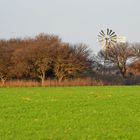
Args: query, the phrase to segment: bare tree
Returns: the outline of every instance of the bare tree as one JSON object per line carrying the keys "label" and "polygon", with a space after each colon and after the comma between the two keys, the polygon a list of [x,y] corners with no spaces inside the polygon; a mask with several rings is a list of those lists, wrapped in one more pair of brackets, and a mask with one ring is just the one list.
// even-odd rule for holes
{"label": "bare tree", "polygon": [[60,39],[56,36],[57,37],[53,36],[45,35],[42,34],[37,37],[36,38],[36,47],[35,45],[34,50],[31,51],[31,55],[29,56],[33,57],[31,59],[31,63],[32,67],[31,69],[32,73],[36,75],[41,79],[42,83],[43,86],[46,75],[46,72],[52,67],[53,63],[53,57],[54,57],[56,48],[58,47],[60,43]]}
{"label": "bare tree", "polygon": [[12,60],[13,64],[13,68],[12,70],[14,75],[19,78],[20,77],[27,77],[38,78],[41,80],[42,86],[44,83],[44,79],[45,81],[47,71],[52,67],[52,64],[54,60],[55,50],[59,45],[61,40],[56,36],[50,35],[41,34],[35,38],[31,39],[26,39],[22,41],[22,43],[21,47],[16,49],[13,55]]}
{"label": "bare tree", "polygon": [[89,50],[88,50],[86,45],[82,45],[82,44],[72,46],[68,44],[63,44],[57,51],[57,55],[54,67],[54,70],[55,74],[59,81],[61,81],[67,78],[71,78],[75,77],[80,73],[84,73],[89,67]]}
{"label": "bare tree", "polygon": [[10,73],[11,61],[11,57],[13,50],[9,45],[8,47],[7,41],[3,40],[0,40],[0,78],[2,83],[4,84],[6,80],[10,77]]}
{"label": "bare tree", "polygon": [[133,54],[134,52],[135,58],[136,60],[140,59],[140,43],[135,43],[133,45],[132,43],[133,50]]}
{"label": "bare tree", "polygon": [[106,59],[105,56],[106,56],[104,51],[101,52],[102,57],[104,57],[104,60],[111,64],[112,64],[118,68],[121,74],[124,78],[126,77],[127,67],[127,63],[130,62],[131,62],[131,58],[135,57],[134,56],[133,50],[132,49],[129,45],[128,43],[122,43],[118,44],[115,46],[109,49],[108,54]]}

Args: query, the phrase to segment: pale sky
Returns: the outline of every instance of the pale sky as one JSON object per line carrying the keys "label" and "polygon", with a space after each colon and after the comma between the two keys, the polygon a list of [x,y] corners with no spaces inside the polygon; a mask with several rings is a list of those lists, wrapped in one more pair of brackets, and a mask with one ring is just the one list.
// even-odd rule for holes
{"label": "pale sky", "polygon": [[97,35],[101,29],[105,30],[107,27],[112,29],[119,35],[123,35],[127,37],[127,41],[132,42],[140,42],[140,0],[0,0],[0,38],[6,38],[6,39],[18,37],[34,36],[40,33],[49,33],[59,35],[62,39],[62,40],[66,42],[77,43],[83,42],[90,46],[95,53],[100,49],[97,40]]}

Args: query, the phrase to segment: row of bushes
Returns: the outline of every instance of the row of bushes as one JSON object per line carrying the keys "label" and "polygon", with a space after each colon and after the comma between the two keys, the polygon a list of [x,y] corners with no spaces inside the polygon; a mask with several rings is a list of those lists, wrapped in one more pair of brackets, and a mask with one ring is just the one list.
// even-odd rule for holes
{"label": "row of bushes", "polygon": [[[112,83],[108,83],[106,82],[101,80],[97,80],[89,78],[85,78],[83,79],[77,78],[79,79],[69,80],[68,79],[60,82],[57,80],[45,80],[43,86],[46,87],[64,86],[102,86],[109,85]],[[15,80],[13,81],[6,81],[5,84],[2,84],[2,82],[0,82],[0,87],[39,87],[43,85],[38,81],[34,81],[30,80],[31,81],[21,80]]]}
{"label": "row of bushes", "polygon": [[33,79],[41,81],[43,86],[45,80],[49,78],[54,78],[58,80],[59,82],[69,78],[78,78],[87,74],[91,69],[92,62],[89,49],[86,45],[82,44],[70,45],[72,44],[62,42],[57,36],[40,34],[34,38],[23,39],[1,40],[0,41],[0,80],[4,83],[8,80],[13,80],[24,79],[29,80]]}

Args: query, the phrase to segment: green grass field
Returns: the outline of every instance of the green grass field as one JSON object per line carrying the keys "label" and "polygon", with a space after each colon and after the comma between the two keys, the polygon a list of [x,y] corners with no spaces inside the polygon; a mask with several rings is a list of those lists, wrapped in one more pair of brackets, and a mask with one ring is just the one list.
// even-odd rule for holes
{"label": "green grass field", "polygon": [[140,140],[140,87],[135,86],[133,87],[71,87],[33,88],[0,88],[0,140]]}

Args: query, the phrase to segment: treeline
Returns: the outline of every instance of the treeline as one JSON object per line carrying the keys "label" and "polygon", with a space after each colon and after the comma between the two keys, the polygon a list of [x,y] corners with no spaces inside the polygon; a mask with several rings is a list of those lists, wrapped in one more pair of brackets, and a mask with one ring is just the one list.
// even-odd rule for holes
{"label": "treeline", "polygon": [[140,66],[140,44],[118,44],[112,48],[107,52],[102,50],[96,55],[89,49],[87,45],[83,44],[77,44],[73,45],[69,43],[65,43],[61,41],[61,40],[58,36],[52,35],[41,34],[33,38],[15,39],[4,40],[0,39],[0,77],[2,85],[9,81],[22,80],[27,81],[31,80],[39,82],[40,80],[43,86],[45,80],[53,80],[58,82],[56,83],[61,83],[67,80],[73,81],[76,79],[85,79],[90,78],[90,84],[95,82],[91,81],[94,80],[101,82],[102,81],[105,83],[110,83],[114,82],[114,84],[126,84],[126,81],[130,81],[134,84],[139,84]]}

